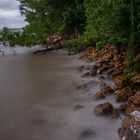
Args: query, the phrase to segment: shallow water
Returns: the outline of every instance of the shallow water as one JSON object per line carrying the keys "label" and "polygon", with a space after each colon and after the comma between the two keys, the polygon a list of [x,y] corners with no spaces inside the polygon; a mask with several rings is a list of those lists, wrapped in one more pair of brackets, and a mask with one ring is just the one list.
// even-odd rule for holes
{"label": "shallow water", "polygon": [[[87,82],[89,79],[84,78],[82,79],[76,69],[78,68],[81,62],[77,58],[77,56],[67,56],[65,52],[61,51],[59,52],[51,52],[44,55],[23,55],[4,57],[0,57],[0,140],[110,140],[119,140],[117,133],[117,130],[120,125],[120,120],[94,116],[93,110],[96,104],[104,101],[95,102],[91,98],[91,91],[93,95],[93,93],[98,90],[97,88],[100,81],[95,78],[91,90],[77,90],[76,86]],[[83,105],[84,107],[76,111],[73,107],[77,104]],[[112,101],[112,97],[108,99]]]}

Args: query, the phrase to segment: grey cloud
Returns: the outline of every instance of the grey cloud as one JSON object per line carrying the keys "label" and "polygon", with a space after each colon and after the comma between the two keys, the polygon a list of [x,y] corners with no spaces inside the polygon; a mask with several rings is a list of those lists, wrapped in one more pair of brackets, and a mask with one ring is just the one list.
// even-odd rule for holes
{"label": "grey cloud", "polygon": [[11,10],[17,8],[20,4],[18,1],[14,0],[0,0],[0,9]]}
{"label": "grey cloud", "polygon": [[[2,17],[3,13],[0,13],[0,28],[2,28],[6,26],[12,28],[20,28],[26,25],[25,20],[24,22],[25,17],[21,16],[20,13],[20,12],[17,14],[12,14],[12,12],[16,11],[14,10],[19,10],[19,7],[20,3],[16,0],[0,0],[0,11],[3,12],[8,13],[4,16],[3,15]],[[10,14],[7,14],[9,13],[10,11]]]}

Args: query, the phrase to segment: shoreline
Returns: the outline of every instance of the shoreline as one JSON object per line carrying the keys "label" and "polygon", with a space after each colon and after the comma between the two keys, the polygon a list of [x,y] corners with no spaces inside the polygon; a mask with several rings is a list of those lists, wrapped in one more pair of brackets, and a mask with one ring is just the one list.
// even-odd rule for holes
{"label": "shoreline", "polygon": [[[136,111],[140,114],[138,107],[140,107],[140,103],[139,102],[140,98],[139,94],[140,90],[139,89],[135,89],[132,85],[137,84],[140,82],[140,74],[138,73],[134,73],[129,80],[132,81],[134,78],[133,83],[130,83],[126,77],[125,76],[123,71],[125,70],[123,64],[125,56],[125,54],[118,54],[118,51],[114,46],[106,45],[97,53],[96,49],[93,47],[89,48],[81,55],[81,59],[90,63],[82,66],[78,69],[82,72],[83,72],[82,77],[95,77],[99,76],[102,80],[104,80],[109,76],[113,80],[115,84],[114,87],[109,86],[111,85],[105,84],[102,86],[100,91],[97,91],[93,98],[97,101],[102,100],[103,100],[107,97],[109,97],[111,93],[112,94],[111,96],[115,99],[115,103],[119,105],[114,107],[114,103],[111,104],[107,99],[102,103],[99,104],[95,107],[94,112],[97,116],[101,116],[118,117],[124,114],[124,118],[122,120],[122,124],[121,128],[118,128],[118,134],[121,140],[133,140],[134,138],[137,140],[139,139],[140,132],[139,131],[136,135],[134,130],[129,128],[134,125],[134,121],[130,122],[131,119],[135,117],[131,115],[132,113]],[[128,112],[129,113],[131,117],[127,117]],[[132,134],[128,136],[128,131]],[[140,124],[136,127],[140,128]],[[139,58],[139,55],[134,59]],[[137,106],[135,106],[135,103],[137,103]],[[135,60],[138,61],[140,60]],[[130,103],[131,100],[131,105]]]}

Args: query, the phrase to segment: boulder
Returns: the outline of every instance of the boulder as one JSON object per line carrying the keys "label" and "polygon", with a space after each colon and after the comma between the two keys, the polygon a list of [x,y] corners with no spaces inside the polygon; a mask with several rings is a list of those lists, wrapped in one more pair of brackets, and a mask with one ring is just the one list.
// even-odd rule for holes
{"label": "boulder", "polygon": [[127,115],[123,121],[122,127],[120,129],[119,127],[118,133],[121,139],[124,140],[140,140],[140,110],[139,108],[137,109],[131,113]]}
{"label": "boulder", "polygon": [[113,107],[110,103],[106,102],[107,103],[100,104],[95,107],[94,112],[97,116],[100,115],[111,115],[112,111],[113,111]]}
{"label": "boulder", "polygon": [[116,89],[120,89],[124,87],[125,86],[127,82],[126,77],[121,75],[122,76],[117,76],[115,79],[115,81]]}
{"label": "boulder", "polygon": [[126,112],[127,110],[127,112],[131,112],[135,110],[136,108],[140,107],[140,90],[138,90],[135,95],[129,98],[127,102]]}
{"label": "boulder", "polygon": [[93,97],[94,100],[101,99],[106,98],[104,97],[112,93],[113,91],[113,89],[109,86],[104,83],[102,83],[99,85],[101,89],[101,91],[96,93]]}
{"label": "boulder", "polygon": [[116,101],[121,102],[127,101],[128,99],[129,98],[134,95],[134,93],[131,87],[128,86],[122,89],[118,90],[115,91],[115,97]]}

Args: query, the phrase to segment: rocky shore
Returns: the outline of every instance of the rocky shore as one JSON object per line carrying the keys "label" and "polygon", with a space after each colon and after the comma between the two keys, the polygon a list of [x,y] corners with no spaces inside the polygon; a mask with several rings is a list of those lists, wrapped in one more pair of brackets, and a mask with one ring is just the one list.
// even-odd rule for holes
{"label": "rocky shore", "polygon": [[[89,63],[86,65],[82,65],[79,69],[82,73],[82,77],[92,77],[99,76],[101,80],[105,78],[104,73],[105,75],[106,73],[107,77],[111,77],[114,81],[115,85],[114,89],[105,83],[100,83],[101,90],[95,94],[94,93],[93,99],[96,100],[101,100],[105,98],[111,94],[113,94],[114,97],[116,102],[120,104],[120,106],[119,107],[115,107],[109,102],[105,102],[96,106],[94,110],[95,115],[101,115],[108,116],[112,118],[116,118],[122,115],[124,116],[123,121],[123,123],[118,130],[118,134],[121,140],[139,140],[140,138],[140,84],[140,73],[138,72],[129,72],[125,67],[124,62],[125,64],[126,53],[124,52],[120,53],[119,49],[118,49],[114,46],[110,45],[106,45],[102,48],[98,52],[95,47],[91,47],[87,48],[85,52],[80,56],[80,58]],[[140,63],[140,54],[137,54],[134,60],[134,63]],[[88,85],[84,85],[77,88],[84,88]]]}

